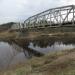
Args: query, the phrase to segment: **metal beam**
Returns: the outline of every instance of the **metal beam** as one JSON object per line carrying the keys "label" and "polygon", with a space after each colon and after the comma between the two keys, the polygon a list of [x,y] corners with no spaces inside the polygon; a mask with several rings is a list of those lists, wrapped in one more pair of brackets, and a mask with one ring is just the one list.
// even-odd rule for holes
{"label": "metal beam", "polygon": [[63,22],[63,24],[66,19],[67,17],[68,19],[68,16],[70,13],[72,9],[73,8],[71,8],[64,19]]}

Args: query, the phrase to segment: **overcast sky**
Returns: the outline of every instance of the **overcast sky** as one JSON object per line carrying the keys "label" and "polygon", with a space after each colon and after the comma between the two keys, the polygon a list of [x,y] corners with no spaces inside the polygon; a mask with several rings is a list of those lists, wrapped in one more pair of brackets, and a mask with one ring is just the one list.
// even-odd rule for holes
{"label": "overcast sky", "polygon": [[59,7],[59,6],[68,5],[75,4],[75,0],[0,0],[0,24],[8,22],[15,21],[13,22],[23,21],[29,17],[38,13],[42,11],[46,10],[50,8]]}

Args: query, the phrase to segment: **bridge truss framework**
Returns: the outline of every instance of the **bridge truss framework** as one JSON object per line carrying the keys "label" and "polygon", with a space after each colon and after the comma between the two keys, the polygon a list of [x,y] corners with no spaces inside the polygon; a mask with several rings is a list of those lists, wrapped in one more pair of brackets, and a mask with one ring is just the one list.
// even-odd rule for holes
{"label": "bridge truss framework", "polygon": [[71,5],[67,6],[55,8],[50,9],[35,15],[30,17],[24,21],[24,28],[31,28],[38,27],[36,28],[40,27],[44,27],[49,26],[50,27],[54,27],[67,26],[65,25],[70,26],[74,26],[75,22],[75,5]]}

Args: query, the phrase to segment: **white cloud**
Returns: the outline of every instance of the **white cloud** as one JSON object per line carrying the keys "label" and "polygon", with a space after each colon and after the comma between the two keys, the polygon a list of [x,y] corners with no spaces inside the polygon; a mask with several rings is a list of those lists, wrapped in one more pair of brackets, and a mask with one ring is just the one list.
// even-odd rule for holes
{"label": "white cloud", "polygon": [[30,16],[31,16],[45,10],[51,8],[62,6],[64,5],[75,4],[75,0],[1,0],[0,3],[0,23],[8,22],[13,21],[17,21],[24,20]]}

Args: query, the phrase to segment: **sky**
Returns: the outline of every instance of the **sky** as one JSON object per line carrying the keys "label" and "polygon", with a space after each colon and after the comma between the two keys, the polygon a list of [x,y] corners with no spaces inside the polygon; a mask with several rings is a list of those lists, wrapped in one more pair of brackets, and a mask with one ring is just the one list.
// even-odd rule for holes
{"label": "sky", "polygon": [[75,0],[0,0],[0,24],[1,24],[9,22],[22,22],[28,18],[29,17],[36,14],[48,9],[62,6],[69,5],[74,5],[75,4]]}

